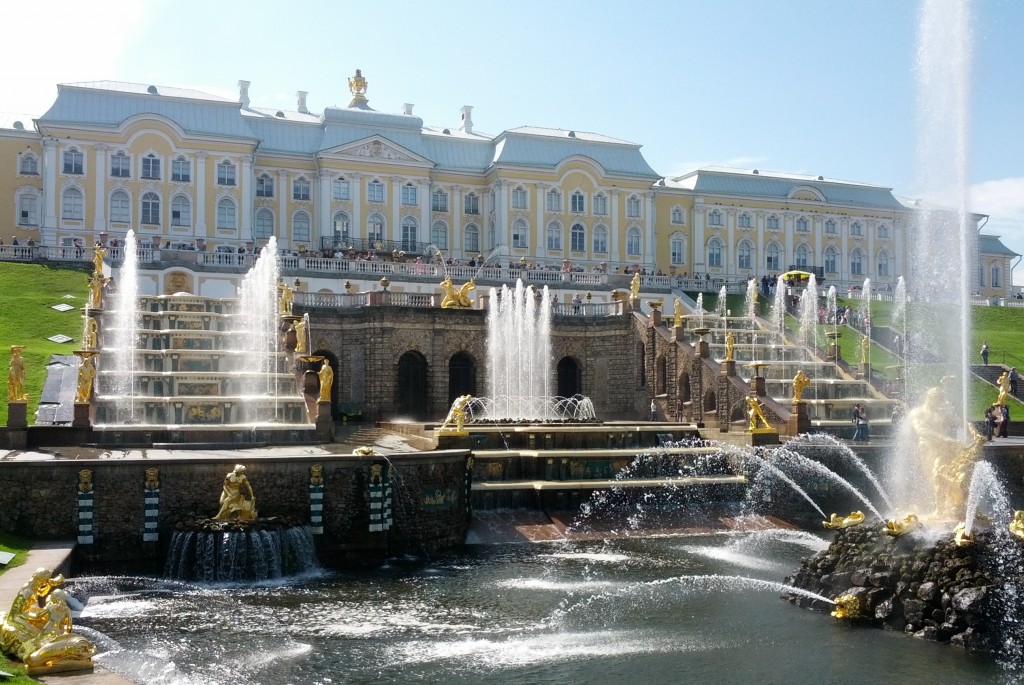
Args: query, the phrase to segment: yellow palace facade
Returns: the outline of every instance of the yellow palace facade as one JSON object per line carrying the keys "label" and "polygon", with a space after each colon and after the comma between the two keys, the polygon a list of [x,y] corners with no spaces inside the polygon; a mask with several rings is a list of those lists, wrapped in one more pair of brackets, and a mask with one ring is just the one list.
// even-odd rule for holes
{"label": "yellow palace facade", "polygon": [[470,106],[461,107],[453,127],[427,126],[407,104],[395,115],[370,108],[366,81],[358,71],[350,80],[350,105],[309,112],[304,91],[298,93],[295,110],[269,110],[250,103],[248,82],[240,81],[237,101],[181,88],[109,82],[62,84],[53,106],[39,117],[0,114],[0,239],[60,250],[123,238],[131,228],[142,244],[164,251],[195,251],[224,255],[253,252],[275,235],[280,249],[325,258],[348,256],[454,261],[616,273],[636,269],[667,276],[710,276],[732,282],[803,267],[844,288],[870,278],[878,286],[892,285],[907,272],[905,240],[914,210],[884,187],[813,177],[712,167],[665,179],[649,166],[637,144],[594,133],[524,126],[489,135],[475,130]]}

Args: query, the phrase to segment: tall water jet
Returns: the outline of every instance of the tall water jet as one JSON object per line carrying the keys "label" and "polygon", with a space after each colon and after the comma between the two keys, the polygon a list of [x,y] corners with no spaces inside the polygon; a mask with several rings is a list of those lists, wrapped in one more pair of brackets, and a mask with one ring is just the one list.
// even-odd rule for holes
{"label": "tall water jet", "polygon": [[799,314],[800,318],[799,336],[801,343],[812,349],[817,349],[818,300],[818,292],[815,274],[809,276],[805,291],[801,294]]}
{"label": "tall water jet", "polygon": [[718,293],[715,310],[716,317],[717,316],[724,319],[727,315],[727,289],[724,284],[720,289]]}
{"label": "tall water jet", "polygon": [[753,322],[757,315],[758,287],[758,283],[756,279],[750,279],[747,283],[745,302],[744,313],[745,318],[751,322]]}
{"label": "tall water jet", "polygon": [[698,326],[702,328],[704,327],[704,313],[705,313],[703,305],[703,293],[701,292],[697,294],[696,301],[698,321]]}
{"label": "tall water jet", "polygon": [[[241,384],[243,398],[262,400],[268,397],[277,397],[277,377],[279,361],[279,313],[278,284],[280,269],[276,238],[272,236],[260,254],[253,267],[244,277],[238,291],[238,301],[232,323],[232,336],[234,357],[237,371],[247,370],[259,372],[243,374]],[[273,417],[259,415],[257,403],[243,402],[242,415],[244,422],[255,423],[276,418],[276,405]]]}
{"label": "tall water jet", "polygon": [[861,330],[867,338],[868,342],[865,361],[870,362],[870,354],[871,328],[872,324],[871,315],[871,308],[872,288],[870,278],[865,278],[862,285],[861,299],[859,306],[859,318]]}
{"label": "tall water jet", "polygon": [[123,249],[123,259],[112,303],[112,321],[109,353],[105,355],[101,365],[109,358],[110,364],[103,371],[108,383],[108,393],[116,398],[113,404],[117,424],[137,423],[135,410],[137,343],[139,332],[138,301],[138,271],[137,240],[133,230],[128,230]]}
{"label": "tall water jet", "polygon": [[487,322],[488,396],[493,401],[491,418],[522,420],[552,420],[548,406],[554,393],[552,388],[553,368],[551,345],[551,323],[552,309],[547,287],[539,292],[518,280],[514,290],[505,285],[499,293],[492,287]]}
{"label": "tall water jet", "polygon": [[780,274],[776,282],[772,310],[772,319],[773,329],[780,334],[784,333],[784,328],[786,308],[786,286],[784,280]]}

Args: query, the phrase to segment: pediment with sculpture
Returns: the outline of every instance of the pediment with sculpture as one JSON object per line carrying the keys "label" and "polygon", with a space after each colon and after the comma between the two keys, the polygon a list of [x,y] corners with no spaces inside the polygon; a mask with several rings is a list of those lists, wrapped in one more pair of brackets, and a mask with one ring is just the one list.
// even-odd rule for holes
{"label": "pediment with sculpture", "polygon": [[320,157],[367,160],[396,163],[433,166],[433,162],[399,145],[380,136],[374,136],[322,151]]}

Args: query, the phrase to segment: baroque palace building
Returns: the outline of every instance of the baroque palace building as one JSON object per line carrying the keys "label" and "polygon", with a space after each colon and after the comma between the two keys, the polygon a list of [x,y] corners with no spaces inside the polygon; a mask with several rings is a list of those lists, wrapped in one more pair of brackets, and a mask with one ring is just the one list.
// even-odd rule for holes
{"label": "baroque palace building", "polygon": [[[347,107],[327,107],[320,115],[308,111],[305,92],[298,92],[296,110],[280,111],[252,106],[248,81],[240,81],[237,101],[186,89],[111,82],[61,84],[53,106],[40,117],[0,115],[0,237],[53,250],[74,251],[95,241],[122,240],[129,229],[157,254],[188,250],[228,257],[260,248],[273,235],[283,250],[323,258],[379,255],[430,262],[440,253],[447,261],[619,273],[636,269],[669,277],[736,282],[797,268],[811,270],[842,289],[871,278],[876,287],[887,288],[908,272],[907,242],[916,214],[912,203],[895,198],[890,188],[818,177],[711,167],[664,179],[645,161],[639,145],[595,133],[525,126],[490,135],[475,131],[472,107],[462,106],[456,126],[426,126],[407,103],[397,115],[370,108],[366,81],[358,70],[349,83],[352,99]],[[1011,280],[1006,247],[993,236],[980,244],[994,254],[988,262],[974,249],[982,295],[1008,296]],[[322,290],[338,291],[337,278],[312,284]],[[994,278],[984,270],[989,261],[1004,270]],[[227,294],[228,288],[210,286],[207,295]],[[144,290],[164,290],[158,278]],[[147,266],[160,271],[159,257]]]}

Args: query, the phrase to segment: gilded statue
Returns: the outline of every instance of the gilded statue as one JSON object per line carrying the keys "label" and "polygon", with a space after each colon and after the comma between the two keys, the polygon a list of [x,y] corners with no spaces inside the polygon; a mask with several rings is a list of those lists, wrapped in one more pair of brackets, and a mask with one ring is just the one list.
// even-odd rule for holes
{"label": "gilded statue", "polygon": [[1005,405],[1007,397],[1010,392],[1010,381],[1008,372],[1004,371],[997,380],[998,391],[998,395],[996,403],[998,405]]}
{"label": "gilded statue", "polygon": [[350,91],[353,96],[353,103],[366,101],[365,95],[368,85],[368,81],[361,75],[361,69],[356,69],[354,77],[347,78]]}
{"label": "gilded statue", "polygon": [[960,522],[954,530],[953,537],[955,546],[960,547],[966,547],[972,545],[975,540],[973,534],[966,531],[966,522]]}
{"label": "gilded statue", "polygon": [[317,374],[319,378],[319,394],[318,403],[330,403],[332,387],[334,379],[334,372],[328,360],[325,358],[322,363],[321,367]]}
{"label": "gilded statue", "polygon": [[726,334],[725,339],[726,352],[725,361],[733,361],[734,356],[735,337],[731,331]]}
{"label": "gilded statue", "polygon": [[79,478],[78,491],[84,494],[91,493],[93,490],[92,471],[88,469],[79,470]]}
{"label": "gilded statue", "polygon": [[57,588],[50,591],[37,617],[41,624],[38,632],[24,640],[18,654],[31,673],[37,673],[87,669],[92,667],[92,657],[95,649],[88,639],[72,630],[71,614],[66,595],[62,589]]}
{"label": "gilded statue", "polygon": [[914,530],[922,526],[916,514],[911,513],[901,519],[886,519],[883,532],[890,536],[897,537],[901,536]]}
{"label": "gilded statue", "polygon": [[439,428],[438,432],[450,430],[449,426],[455,422],[455,433],[462,433],[468,410],[468,406],[472,400],[472,395],[468,394],[456,397],[445,420]]}
{"label": "gilded statue", "polygon": [[92,355],[87,355],[82,357],[82,361],[79,367],[75,402],[81,404],[86,404],[90,401],[93,389],[93,385],[96,375],[96,369],[92,359]]}
{"label": "gilded statue", "polygon": [[355,448],[352,452],[352,456],[374,456],[379,454],[372,446],[362,446]]}
{"label": "gilded statue", "polygon": [[446,276],[440,285],[444,293],[444,296],[441,303],[441,308],[472,308],[472,303],[469,297],[469,293],[475,289],[475,281],[471,279],[458,288],[453,285],[450,277]]}
{"label": "gilded statue", "polygon": [[98,332],[99,328],[96,319],[90,316],[86,319],[85,338],[85,349],[94,350],[98,348]]}
{"label": "gilded statue", "polygon": [[758,426],[761,424],[761,429],[771,429],[771,425],[766,418],[763,409],[761,401],[754,395],[750,395],[745,398],[748,404],[749,432],[759,430]]}
{"label": "gilded statue", "polygon": [[793,404],[801,402],[803,393],[810,383],[810,379],[803,371],[799,369],[793,380]]}
{"label": "gilded statue", "polygon": [[250,484],[245,474],[245,465],[238,464],[224,478],[222,493],[220,499],[220,509],[213,520],[253,520],[257,518],[257,513],[254,494]]}
{"label": "gilded statue", "polygon": [[103,289],[109,280],[100,273],[94,273],[89,281],[90,295],[89,307],[93,309],[102,309],[102,301]]}
{"label": "gilded statue", "polygon": [[313,464],[310,468],[310,479],[309,484],[314,487],[323,485],[324,482],[323,477],[323,468],[322,464]]}
{"label": "gilded statue", "polygon": [[640,294],[641,282],[640,274],[637,270],[634,274],[630,282],[630,288],[632,299],[638,299]]}
{"label": "gilded statue", "polygon": [[8,387],[8,398],[10,402],[24,402],[29,399],[24,390],[25,364],[20,352],[24,349],[24,345],[15,345],[10,348],[11,359],[10,357]]}
{"label": "gilded statue", "polygon": [[682,328],[683,308],[681,300],[677,297],[674,304],[674,317],[673,328]]}
{"label": "gilded statue", "polygon": [[100,242],[97,241],[94,246],[93,253],[93,258],[94,272],[101,275],[103,274],[104,258],[108,251],[103,248]]}
{"label": "gilded statue", "polygon": [[288,315],[292,313],[293,306],[294,292],[292,288],[287,283],[279,283],[278,288],[281,294],[279,300],[279,315]]}
{"label": "gilded statue", "polygon": [[849,594],[845,594],[834,598],[835,608],[831,613],[834,618],[843,619],[850,619],[860,617],[860,601],[855,595]]}
{"label": "gilded statue", "polygon": [[869,340],[866,335],[861,338],[860,345],[860,362],[865,365],[868,361]]}
{"label": "gilded statue", "polygon": [[54,576],[49,569],[39,568],[30,576],[29,581],[19,590],[5,619],[0,626],[0,651],[13,655],[19,655],[25,641],[39,632],[43,623],[41,619],[42,601],[54,589],[66,581],[60,574]]}
{"label": "gilded statue", "polygon": [[159,479],[159,470],[155,467],[145,469],[145,489],[151,491],[158,490],[160,486]]}
{"label": "gilded statue", "polygon": [[1024,539],[1024,510],[1015,510],[1011,521],[1009,527],[1011,534],[1018,538]]}
{"label": "gilded statue", "polygon": [[307,346],[308,326],[307,319],[304,317],[294,323],[294,327],[296,334],[296,345],[295,352],[301,354],[307,354]]}
{"label": "gilded statue", "polygon": [[836,513],[832,513],[828,521],[823,521],[823,527],[829,529],[836,529],[847,528],[862,524],[866,518],[861,511],[853,511],[846,517],[839,517]]}

